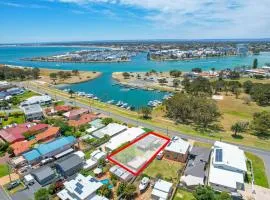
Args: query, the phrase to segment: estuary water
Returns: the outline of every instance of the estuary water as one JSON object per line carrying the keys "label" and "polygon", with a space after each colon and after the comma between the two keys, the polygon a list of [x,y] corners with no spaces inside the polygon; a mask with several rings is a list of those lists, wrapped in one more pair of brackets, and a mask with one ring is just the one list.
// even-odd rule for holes
{"label": "estuary water", "polygon": [[259,55],[242,57],[238,56],[214,58],[197,59],[188,61],[162,61],[164,62],[148,61],[146,58],[146,53],[141,53],[134,57],[131,62],[119,63],[77,63],[33,62],[20,60],[23,58],[28,58],[38,56],[46,56],[59,54],[72,51],[87,49],[86,47],[49,47],[40,46],[36,47],[0,47],[0,63],[23,66],[68,70],[75,69],[89,71],[99,71],[103,73],[102,76],[94,80],[82,83],[74,84],[65,87],[70,88],[76,91],[80,91],[88,93],[92,93],[104,101],[107,101],[113,99],[117,101],[121,100],[137,108],[146,105],[149,100],[161,100],[166,93],[165,92],[149,91],[138,89],[132,90],[128,90],[118,85],[114,85],[114,81],[111,77],[112,72],[125,71],[129,72],[138,71],[147,71],[154,69],[157,71],[168,71],[172,69],[177,69],[183,71],[190,71],[192,68],[199,67],[204,70],[208,70],[214,67],[217,70],[245,65],[251,65],[254,58],[257,58],[260,66],[270,62],[270,53],[262,53]]}

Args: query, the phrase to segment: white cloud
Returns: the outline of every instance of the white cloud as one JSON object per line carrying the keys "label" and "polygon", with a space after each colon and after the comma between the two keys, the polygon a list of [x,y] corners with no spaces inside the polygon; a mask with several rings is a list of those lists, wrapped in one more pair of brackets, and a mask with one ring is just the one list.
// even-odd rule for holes
{"label": "white cloud", "polygon": [[[210,37],[216,37],[220,35],[228,35],[228,37],[235,37],[270,36],[270,16],[269,12],[270,4],[270,0],[190,0],[53,0],[66,3],[73,3],[81,5],[88,4],[103,4],[116,5],[128,8],[138,8],[144,10],[144,20],[147,20],[153,23],[157,29],[168,29],[188,34],[204,34]],[[106,13],[111,14],[108,9]]]}

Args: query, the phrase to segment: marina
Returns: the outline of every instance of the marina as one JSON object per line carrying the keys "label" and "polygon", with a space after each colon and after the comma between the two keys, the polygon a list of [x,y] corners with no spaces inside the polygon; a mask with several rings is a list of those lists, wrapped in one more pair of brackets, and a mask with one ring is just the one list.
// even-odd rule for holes
{"label": "marina", "polygon": [[[259,67],[270,60],[270,53],[266,53],[262,52],[260,55],[221,57],[196,59],[185,61],[169,61],[159,62],[147,60],[147,53],[138,53],[130,62],[112,63],[63,63],[27,61],[21,60],[22,58],[44,56],[49,56],[87,49],[86,47],[6,47],[0,47],[0,63],[21,66],[26,66],[44,68],[63,70],[69,70],[76,69],[86,71],[93,71],[102,72],[101,76],[93,80],[81,83],[68,85],[59,86],[60,89],[67,91],[71,89],[76,92],[81,92],[80,95],[93,99],[99,100],[103,102],[107,102],[113,100],[110,104],[122,101],[128,104],[125,108],[134,107],[136,110],[143,106],[147,106],[150,101],[162,101],[168,98],[169,93],[147,88],[143,89],[135,85],[127,87],[120,84],[112,79],[112,73],[117,71],[126,72],[138,72],[149,71],[154,68],[157,71],[168,71],[174,69],[185,71],[191,71],[192,68],[198,67],[204,70],[208,70],[214,67],[217,70],[252,64],[254,58],[259,59]],[[156,105],[157,103],[152,104]]]}

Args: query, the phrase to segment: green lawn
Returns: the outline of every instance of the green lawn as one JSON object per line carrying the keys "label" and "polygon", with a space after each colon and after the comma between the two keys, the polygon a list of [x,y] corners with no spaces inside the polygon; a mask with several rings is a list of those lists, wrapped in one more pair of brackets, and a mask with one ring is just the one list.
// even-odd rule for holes
{"label": "green lawn", "polygon": [[8,175],[8,166],[3,164],[1,164],[0,167],[0,177],[2,177]]}
{"label": "green lawn", "polygon": [[18,117],[12,116],[8,117],[8,120],[3,120],[2,122],[2,126],[4,126],[14,123],[21,124],[25,122],[25,118],[24,115],[19,115]]}
{"label": "green lawn", "polygon": [[16,96],[19,100],[20,102],[26,100],[26,99],[31,97],[34,96],[41,96],[39,94],[32,91],[25,91],[24,93]]}
{"label": "green lawn", "polygon": [[171,161],[163,159],[161,160],[154,159],[152,162],[143,172],[145,174],[149,176],[154,178],[158,176],[156,175],[160,175],[166,180],[176,182],[178,177],[178,170],[182,169],[184,166],[182,163],[178,162]]}
{"label": "green lawn", "polygon": [[265,168],[263,160],[259,157],[251,153],[247,152],[245,153],[247,157],[247,158],[251,160],[252,162],[254,174],[255,184],[264,187],[269,188],[269,186],[266,173],[265,170]]}
{"label": "green lawn", "polygon": [[212,144],[200,142],[196,141],[197,142],[194,142],[193,146],[198,147],[202,147],[209,148],[209,150],[212,146]]}
{"label": "green lawn", "polygon": [[195,199],[192,193],[184,190],[178,189],[174,197],[173,196],[173,200],[195,200]]}

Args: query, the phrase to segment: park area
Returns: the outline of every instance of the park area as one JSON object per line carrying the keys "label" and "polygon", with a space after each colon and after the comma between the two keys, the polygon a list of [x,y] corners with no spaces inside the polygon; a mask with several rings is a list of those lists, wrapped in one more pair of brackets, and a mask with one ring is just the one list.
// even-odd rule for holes
{"label": "park area", "polygon": [[129,144],[123,147],[117,151],[113,153],[108,157],[110,161],[122,167],[130,172],[134,175],[137,175],[142,172],[142,171],[156,156],[169,142],[169,138],[150,132],[136,139],[136,140]]}

